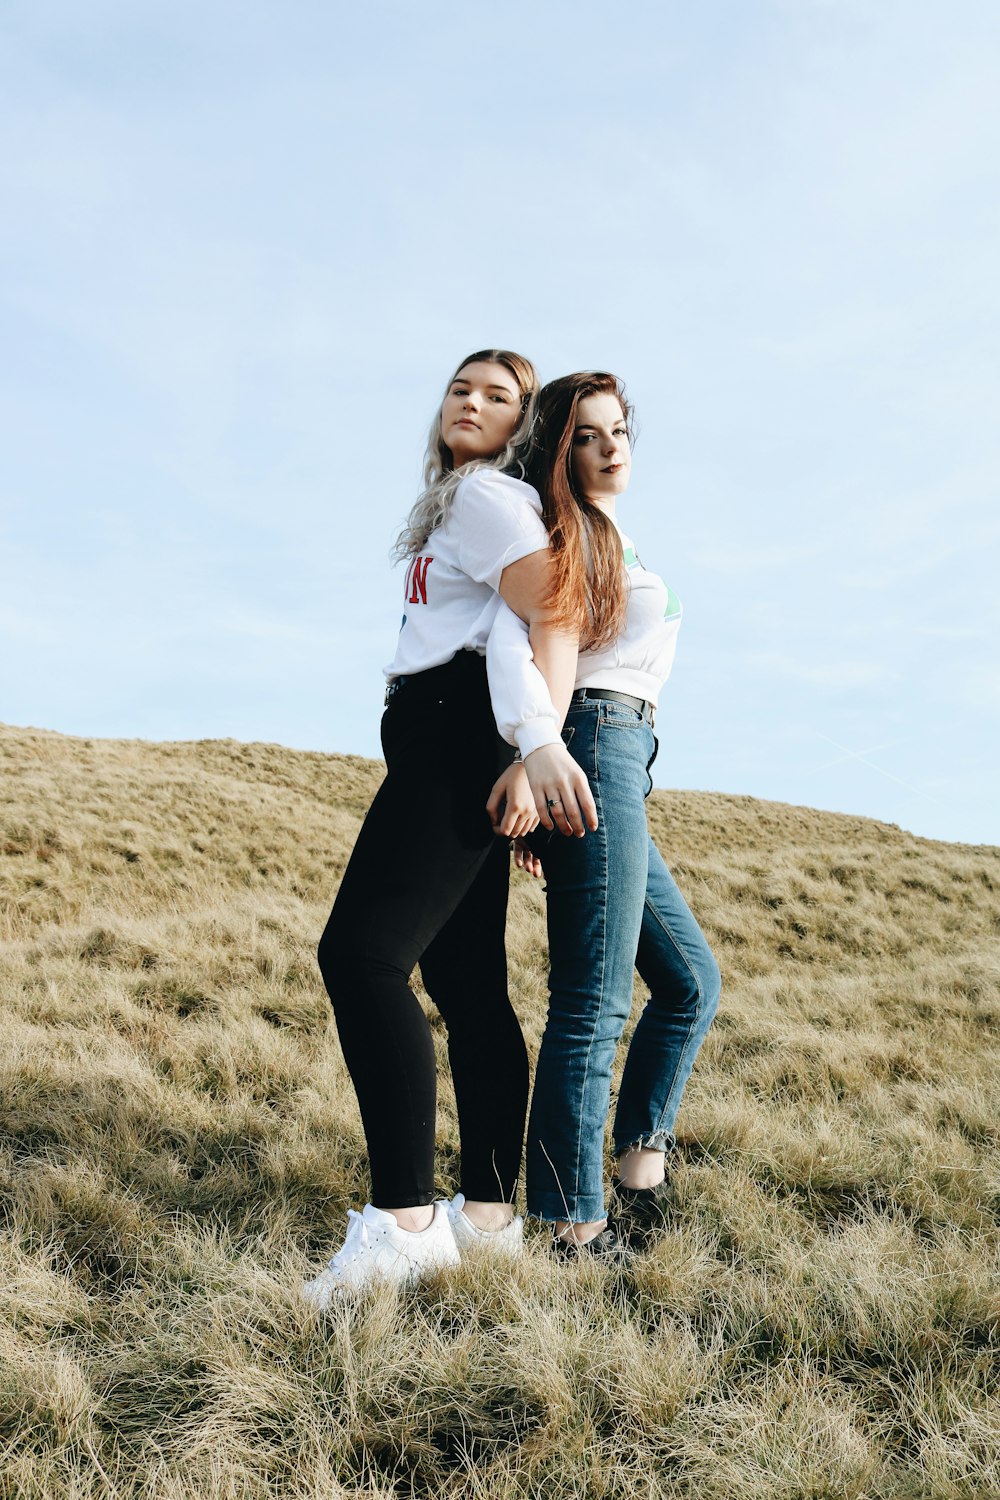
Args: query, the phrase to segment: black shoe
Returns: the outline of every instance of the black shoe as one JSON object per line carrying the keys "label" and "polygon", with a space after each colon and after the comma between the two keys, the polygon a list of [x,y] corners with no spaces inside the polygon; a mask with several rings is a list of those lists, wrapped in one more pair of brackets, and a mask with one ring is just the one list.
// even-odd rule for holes
{"label": "black shoe", "polygon": [[553,1235],[550,1244],[550,1251],[556,1259],[565,1262],[574,1262],[582,1260],[597,1260],[611,1268],[623,1269],[631,1265],[635,1259],[634,1254],[616,1226],[609,1222],[608,1226],[591,1239],[583,1243]]}
{"label": "black shoe", "polygon": [[644,1238],[658,1231],[662,1231],[670,1227],[676,1205],[676,1196],[669,1178],[665,1178],[662,1182],[651,1188],[632,1188],[615,1181],[613,1185],[613,1202],[616,1215],[621,1231],[628,1237]]}

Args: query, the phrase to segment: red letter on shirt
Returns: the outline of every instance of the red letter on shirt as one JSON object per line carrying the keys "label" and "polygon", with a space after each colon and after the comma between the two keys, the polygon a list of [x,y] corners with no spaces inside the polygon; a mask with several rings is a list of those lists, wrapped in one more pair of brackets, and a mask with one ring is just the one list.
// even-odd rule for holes
{"label": "red letter on shirt", "polygon": [[417,556],[411,564],[407,585],[410,589],[407,599],[408,604],[427,603],[427,590],[426,583],[428,566],[433,560],[433,556],[421,557]]}

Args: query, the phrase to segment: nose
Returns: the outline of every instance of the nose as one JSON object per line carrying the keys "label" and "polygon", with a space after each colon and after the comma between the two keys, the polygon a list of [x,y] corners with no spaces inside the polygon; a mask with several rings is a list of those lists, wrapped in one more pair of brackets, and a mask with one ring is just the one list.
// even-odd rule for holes
{"label": "nose", "polygon": [[463,409],[475,411],[479,409],[480,402],[479,397],[477,392],[468,392],[464,398],[463,403]]}

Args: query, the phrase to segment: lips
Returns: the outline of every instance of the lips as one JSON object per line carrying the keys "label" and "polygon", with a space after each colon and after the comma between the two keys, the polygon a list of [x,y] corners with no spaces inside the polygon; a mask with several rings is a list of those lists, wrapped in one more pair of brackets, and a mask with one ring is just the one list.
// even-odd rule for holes
{"label": "lips", "polygon": [[470,419],[459,419],[455,425],[466,427],[470,427],[478,429],[479,424],[475,423]]}

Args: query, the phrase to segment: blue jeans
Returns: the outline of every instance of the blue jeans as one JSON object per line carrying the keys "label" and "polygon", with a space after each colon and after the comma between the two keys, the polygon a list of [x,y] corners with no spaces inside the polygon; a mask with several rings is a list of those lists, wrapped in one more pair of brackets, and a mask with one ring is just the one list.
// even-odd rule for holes
{"label": "blue jeans", "polygon": [[611,700],[572,701],[562,737],[588,776],[597,807],[600,828],[581,839],[552,835],[540,850],[546,878],[550,969],[550,1006],[537,1065],[527,1144],[527,1200],[529,1213],[546,1220],[596,1221],[604,1217],[604,1142],[614,1051],[631,1012],[634,967],[651,991],[629,1046],[614,1124],[614,1153],[640,1146],[668,1150],[683,1090],[719,1002],[720,971],[701,931],[648,832],[644,803],[652,785],[648,772],[658,748],[651,726],[637,710]]}

